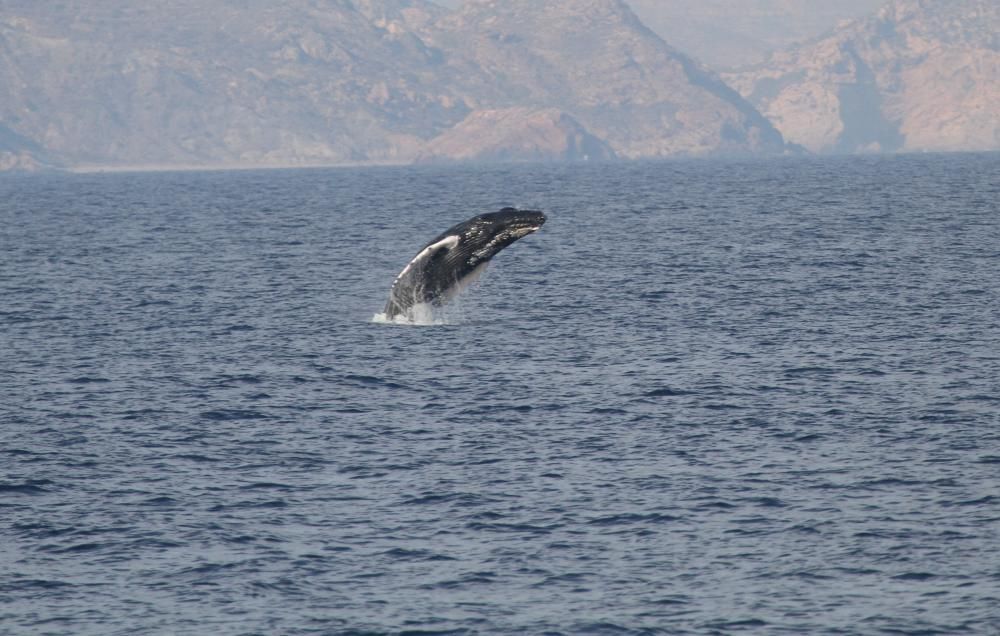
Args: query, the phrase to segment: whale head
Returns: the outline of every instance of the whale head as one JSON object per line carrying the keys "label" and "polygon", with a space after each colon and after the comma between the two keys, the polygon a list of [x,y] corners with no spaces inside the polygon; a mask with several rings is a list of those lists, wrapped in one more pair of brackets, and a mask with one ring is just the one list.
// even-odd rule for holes
{"label": "whale head", "polygon": [[547,219],[541,211],[521,210],[507,207],[497,212],[479,215],[453,228],[449,232],[458,237],[460,241],[456,247],[468,252],[467,264],[473,267],[488,260],[519,239],[540,229]]}

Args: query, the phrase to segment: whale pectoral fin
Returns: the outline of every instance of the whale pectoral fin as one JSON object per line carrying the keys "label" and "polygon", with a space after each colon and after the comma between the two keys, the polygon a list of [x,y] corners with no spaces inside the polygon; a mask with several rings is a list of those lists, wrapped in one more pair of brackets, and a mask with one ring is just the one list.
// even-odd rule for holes
{"label": "whale pectoral fin", "polygon": [[397,277],[396,281],[397,283],[405,278],[409,274],[420,272],[425,270],[430,266],[446,257],[449,251],[459,242],[459,236],[449,236],[428,245],[424,248],[411,260]]}
{"label": "whale pectoral fin", "polygon": [[390,291],[390,297],[385,310],[386,315],[391,317],[404,312],[416,303],[436,301],[440,291],[426,282],[436,280],[434,271],[444,267],[450,252],[460,240],[458,236],[450,235],[426,246],[408,263],[396,278]]}

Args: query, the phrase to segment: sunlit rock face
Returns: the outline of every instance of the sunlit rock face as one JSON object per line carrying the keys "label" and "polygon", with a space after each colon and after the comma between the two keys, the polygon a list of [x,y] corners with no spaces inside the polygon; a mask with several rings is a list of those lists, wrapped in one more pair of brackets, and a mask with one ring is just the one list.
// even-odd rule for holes
{"label": "sunlit rock face", "polygon": [[[580,155],[627,158],[783,152],[784,142],[772,125],[716,76],[669,46],[644,26],[622,0],[470,1],[453,11],[424,0],[166,0],[152,4],[119,0],[65,0],[55,5],[27,0],[5,0],[0,13],[0,123],[71,166],[249,166],[411,162],[433,156],[465,157],[502,156],[501,147],[537,147],[539,156],[576,158]],[[487,142],[475,122],[489,113],[505,113],[508,142]],[[534,129],[529,118],[559,112]],[[510,152],[513,161],[526,153]]]}
{"label": "sunlit rock face", "polygon": [[572,115],[587,131],[606,142],[619,157],[629,158],[783,151],[785,144],[772,125],[710,71],[674,49],[643,25],[625,3],[617,0],[490,0],[466,3],[437,23],[428,40],[432,46],[463,53],[448,58],[468,98],[493,108],[517,106],[554,107]]}
{"label": "sunlit rock face", "polygon": [[864,152],[987,150],[1000,148],[1000,29],[1000,4],[993,0],[897,0],[885,6],[874,16],[844,24],[829,36],[776,54],[762,65],[725,75],[725,79],[770,119],[789,141],[817,152]]}
{"label": "sunlit rock face", "polygon": [[447,127],[464,117],[469,109],[428,87],[427,69],[433,69],[435,56],[411,31],[444,10],[420,1],[351,3],[343,0],[270,2],[263,0],[169,0],[149,4],[118,0],[67,0],[55,6],[30,0],[8,0],[0,11],[0,121],[73,164],[164,165],[283,165],[403,160],[417,148],[427,128]]}
{"label": "sunlit rock face", "polygon": [[424,162],[472,161],[489,162],[543,161],[607,161],[615,158],[615,154],[608,144],[591,134],[571,116],[556,109],[533,109],[521,107],[502,109],[476,110],[460,123],[429,142],[420,158]]}

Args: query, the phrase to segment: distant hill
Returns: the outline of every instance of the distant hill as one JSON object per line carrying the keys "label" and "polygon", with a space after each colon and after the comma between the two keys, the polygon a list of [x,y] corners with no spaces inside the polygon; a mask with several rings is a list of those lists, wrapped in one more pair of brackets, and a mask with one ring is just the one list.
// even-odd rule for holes
{"label": "distant hill", "polygon": [[[24,144],[71,166],[247,166],[401,162],[424,160],[573,160],[783,152],[782,136],[754,108],[712,74],[653,35],[620,0],[520,0],[469,2],[453,12],[425,0],[172,0],[144,4],[121,0],[63,0],[58,3],[6,0],[0,6],[0,124]],[[486,135],[481,127],[492,118],[504,125]]]}
{"label": "distant hill", "polygon": [[616,0],[495,0],[464,3],[458,11],[444,16],[427,35],[429,45],[451,53],[444,61],[453,84],[469,105],[488,108],[530,105],[557,108],[573,116],[589,133],[606,142],[620,157],[631,158],[783,151],[783,141],[768,121],[712,73],[671,47],[643,25],[623,1]]}
{"label": "distant hill", "polygon": [[894,0],[872,16],[847,23],[826,37],[777,53],[762,65],[725,75],[726,79],[777,126],[788,140],[816,152],[936,151],[1000,149],[1000,3],[995,0]]}

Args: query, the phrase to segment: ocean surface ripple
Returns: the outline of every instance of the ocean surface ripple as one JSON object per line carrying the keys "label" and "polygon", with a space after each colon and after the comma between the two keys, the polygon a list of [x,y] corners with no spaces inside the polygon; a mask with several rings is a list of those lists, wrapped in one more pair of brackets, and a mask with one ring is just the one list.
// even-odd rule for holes
{"label": "ocean surface ripple", "polygon": [[[536,166],[5,176],[0,183],[0,634],[728,634],[998,634],[1000,626],[1000,154]],[[373,323],[394,276],[421,244],[455,222],[508,205],[545,210],[547,226],[498,256],[483,280],[435,327]]]}

